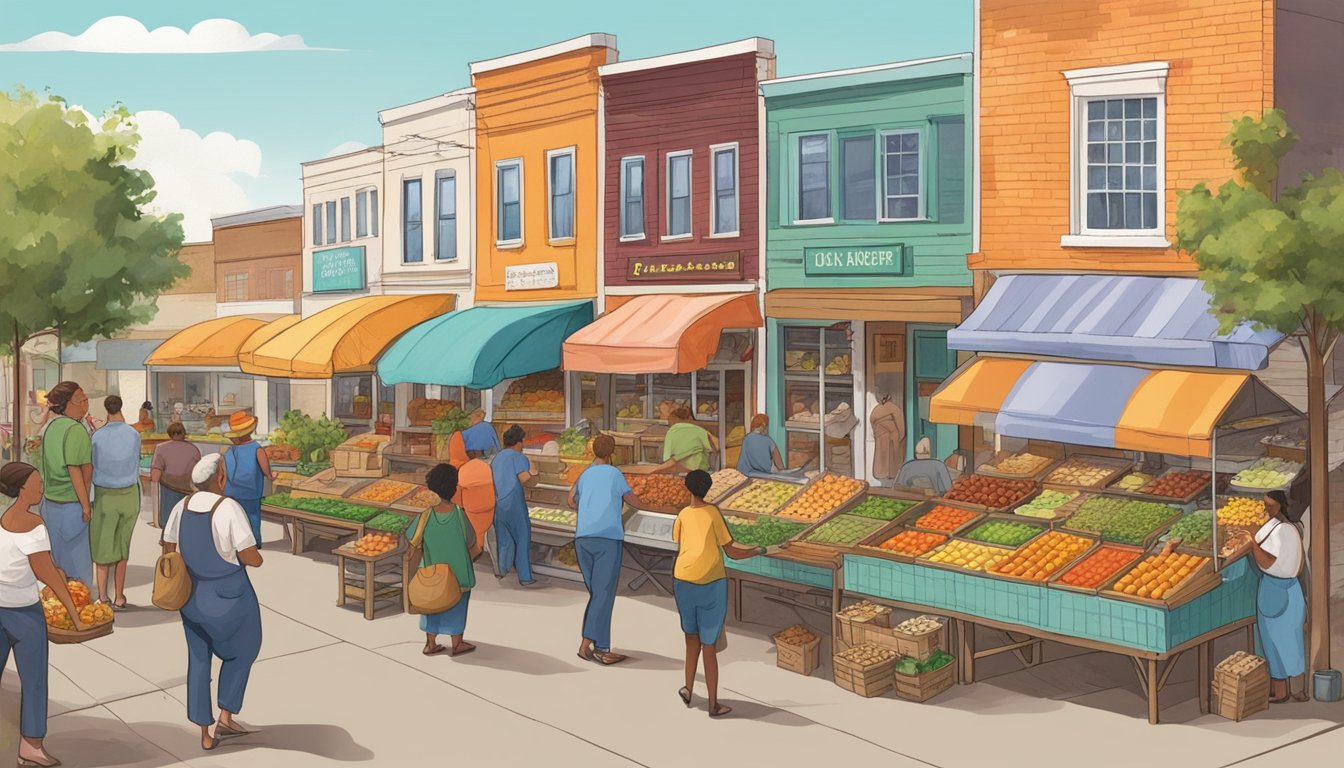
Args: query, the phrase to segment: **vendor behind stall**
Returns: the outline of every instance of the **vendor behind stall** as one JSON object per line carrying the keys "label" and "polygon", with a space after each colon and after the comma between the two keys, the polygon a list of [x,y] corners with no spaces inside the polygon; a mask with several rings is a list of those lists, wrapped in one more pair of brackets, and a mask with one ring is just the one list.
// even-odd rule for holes
{"label": "vendor behind stall", "polygon": [[698,469],[708,471],[710,467],[709,459],[711,452],[718,452],[717,442],[707,429],[696,424],[688,407],[678,407],[668,416],[669,428],[664,438],[663,463],[654,471],[672,473],[689,471]]}
{"label": "vendor behind stall", "polygon": [[782,471],[786,468],[776,444],[768,435],[769,419],[765,414],[756,414],[750,423],[751,431],[744,437],[737,465],[738,471],[747,476],[769,475],[778,470]]}
{"label": "vendor behind stall", "polygon": [[480,452],[484,458],[490,458],[501,449],[498,436],[493,425],[485,419],[485,412],[481,409],[476,409],[468,415],[470,426],[462,432],[465,449],[470,452]]}
{"label": "vendor behind stall", "polygon": [[931,442],[928,437],[923,437],[916,444],[915,459],[904,464],[896,480],[898,486],[918,487],[930,489],[940,496],[948,491],[953,481],[948,468],[944,463],[931,457]]}

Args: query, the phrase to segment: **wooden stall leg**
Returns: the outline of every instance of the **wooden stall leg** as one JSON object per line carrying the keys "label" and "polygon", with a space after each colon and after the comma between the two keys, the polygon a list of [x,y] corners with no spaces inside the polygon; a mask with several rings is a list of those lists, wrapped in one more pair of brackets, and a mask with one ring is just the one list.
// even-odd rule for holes
{"label": "wooden stall leg", "polygon": [[371,560],[365,562],[365,581],[364,604],[364,615],[367,620],[373,620],[374,616],[374,611],[375,573],[374,562]]}
{"label": "wooden stall leg", "polygon": [[302,554],[303,548],[303,541],[305,537],[304,525],[298,521],[292,521],[292,554],[296,556]]}
{"label": "wooden stall leg", "polygon": [[1197,683],[1199,696],[1200,714],[1206,714],[1210,711],[1211,683],[1210,679],[1211,675],[1210,658],[1212,641],[1207,641],[1198,645],[1198,662]]}
{"label": "wooden stall leg", "polygon": [[733,617],[736,622],[742,622],[742,579],[730,576],[730,584],[732,596],[733,608]]}
{"label": "wooden stall leg", "polygon": [[1255,624],[1248,624],[1246,627],[1246,653],[1255,654]]}
{"label": "wooden stall leg", "polygon": [[337,560],[338,592],[337,607],[345,606],[346,600],[346,595],[345,576],[346,564],[344,556],[338,555]]}
{"label": "wooden stall leg", "polygon": [[1158,708],[1159,700],[1159,690],[1160,686],[1157,669],[1157,660],[1150,658],[1146,663],[1147,694],[1148,702],[1148,714],[1150,724],[1158,724],[1159,720]]}
{"label": "wooden stall leg", "polygon": [[963,683],[968,684],[973,684],[975,680],[975,623],[963,620],[959,622],[960,628],[959,637],[961,662],[963,670]]}

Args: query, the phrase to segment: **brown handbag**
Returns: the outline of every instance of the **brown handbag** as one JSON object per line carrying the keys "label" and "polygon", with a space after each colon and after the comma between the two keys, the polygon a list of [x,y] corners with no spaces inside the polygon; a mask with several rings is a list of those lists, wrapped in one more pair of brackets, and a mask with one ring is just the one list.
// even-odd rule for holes
{"label": "brown handbag", "polygon": [[[450,566],[445,563],[418,567],[406,584],[407,612],[413,614],[438,614],[451,609],[459,603],[463,594],[458,579]],[[422,514],[417,524],[416,530],[409,542],[410,547],[407,558],[407,566],[423,562],[424,555],[429,551],[424,547],[424,533],[429,517],[434,512],[427,508]]]}
{"label": "brown handbag", "polygon": [[[193,582],[179,550],[161,554],[156,563],[151,601],[153,605],[164,610],[174,611],[181,610],[189,600],[193,589]],[[221,496],[210,509],[211,518],[225,498]],[[189,512],[188,507],[193,495],[183,502],[183,516]]]}

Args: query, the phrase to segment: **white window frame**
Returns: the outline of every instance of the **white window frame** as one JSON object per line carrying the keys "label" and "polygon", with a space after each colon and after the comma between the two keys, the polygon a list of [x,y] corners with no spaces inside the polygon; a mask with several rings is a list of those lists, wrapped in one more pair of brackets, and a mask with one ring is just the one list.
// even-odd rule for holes
{"label": "white window frame", "polygon": [[[401,246],[400,263],[401,267],[418,267],[427,263],[425,249],[424,229],[425,225],[424,205],[425,193],[422,175],[405,176],[400,179],[401,192],[400,231],[402,242]],[[409,261],[408,256],[408,245],[407,230],[409,222],[406,204],[408,199],[407,186],[411,182],[416,182],[419,187],[420,206],[419,230],[420,246],[420,261]]]}
{"label": "white window frame", "polygon": [[[1171,244],[1166,235],[1166,120],[1165,97],[1169,65],[1166,61],[1141,63],[1063,71],[1070,90],[1070,231],[1061,237],[1061,247],[1170,248]],[[1086,227],[1086,105],[1091,99],[1126,98],[1156,98],[1157,139],[1156,182],[1158,197],[1156,228],[1141,230],[1094,230]]]}
{"label": "white window frame", "polygon": [[[457,184],[456,173],[454,169],[437,170],[434,176],[434,198],[435,214],[433,218],[435,227],[434,238],[434,252],[432,262],[442,264],[451,264],[459,260],[458,238],[456,234],[461,220],[458,214],[458,201],[460,197]],[[439,227],[441,219],[440,212],[442,181],[449,178],[453,179],[453,211],[452,218],[455,223],[454,228],[455,235],[451,244],[452,255],[446,258],[442,256],[443,248]]]}
{"label": "white window frame", "polygon": [[337,242],[338,229],[337,228],[337,202],[334,200],[324,202],[324,217],[325,231],[324,244],[333,244]]}
{"label": "white window frame", "polygon": [[[925,153],[928,149],[926,132],[921,127],[883,129],[877,133],[877,148],[880,159],[877,169],[881,175],[876,185],[878,194],[878,223],[917,222],[927,220],[927,185]],[[917,209],[914,218],[894,218],[886,216],[887,188],[887,168],[888,154],[886,150],[886,139],[890,136],[897,136],[911,134],[918,136],[919,146],[917,153],[918,169]]]}
{"label": "white window frame", "polygon": [[[632,242],[641,241],[646,238],[647,202],[647,165],[644,155],[622,157],[620,161],[620,177],[618,181],[619,199],[619,222],[620,242]],[[628,167],[636,163],[641,166],[641,183],[640,187],[641,219],[638,223],[638,232],[626,234],[628,221],[626,215]]]}
{"label": "white window frame", "polygon": [[354,233],[355,239],[362,239],[369,236],[369,198],[367,189],[361,189],[355,191],[354,198],[355,228]]}
{"label": "white window frame", "polygon": [[669,242],[689,240],[694,237],[693,192],[693,150],[688,149],[669,152],[665,156],[665,178],[663,186],[665,203],[665,221],[664,232],[670,232],[672,216],[672,187],[673,181],[671,167],[674,158],[687,157],[687,232],[680,234],[661,234],[660,241]]}
{"label": "white window frame", "polygon": [[[835,224],[837,211],[835,209],[835,169],[837,140],[833,132],[824,130],[803,131],[793,135],[789,143],[789,151],[791,155],[792,181],[789,192],[791,198],[789,209],[792,213],[792,226],[814,226]],[[829,216],[815,219],[806,219],[800,218],[802,214],[802,174],[801,147],[803,139],[817,136],[824,137],[827,142],[827,191]]]}
{"label": "white window frame", "polygon": [[[525,186],[524,165],[521,157],[496,161],[494,165],[493,196],[492,205],[495,211],[494,222],[496,248],[503,249],[514,249],[523,247],[525,240]],[[517,168],[518,178],[519,237],[515,239],[504,240],[499,237],[503,221],[501,204],[502,186],[500,182],[500,171],[507,167]]]}
{"label": "white window frame", "polygon": [[[571,146],[558,149],[546,151],[546,176],[547,226],[548,242],[554,244],[567,244],[575,241],[577,233],[577,169],[576,147]],[[572,209],[573,220],[570,222],[571,234],[567,236],[555,237],[553,204],[554,190],[554,180],[552,176],[552,162],[555,157],[569,156],[571,165],[571,188],[570,195],[573,202]]]}
{"label": "white window frame", "polygon": [[312,230],[311,245],[318,247],[324,245],[323,235],[324,231],[324,213],[325,205],[321,202],[312,204],[311,223]]}
{"label": "white window frame", "polygon": [[379,204],[380,191],[378,187],[368,187],[369,213],[369,227],[370,237],[379,237],[380,233],[380,228],[381,212]]}
{"label": "white window frame", "polygon": [[[710,167],[710,197],[709,238],[715,239],[739,237],[741,232],[741,207],[742,184],[740,173],[740,149],[738,141],[713,145],[709,147]],[[718,222],[718,197],[717,157],[721,152],[733,152],[734,203],[736,228],[729,232],[715,232]]]}
{"label": "white window frame", "polygon": [[351,197],[347,195],[339,199],[340,222],[339,233],[340,241],[344,243],[352,241],[353,224],[351,220],[352,216],[352,201]]}

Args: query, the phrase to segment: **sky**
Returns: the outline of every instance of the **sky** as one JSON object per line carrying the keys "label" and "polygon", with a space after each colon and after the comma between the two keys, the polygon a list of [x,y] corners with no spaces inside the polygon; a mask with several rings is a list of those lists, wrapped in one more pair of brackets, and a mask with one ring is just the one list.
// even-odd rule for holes
{"label": "sky", "polygon": [[59,0],[0,0],[0,89],[48,90],[96,114],[119,102],[135,113],[143,140],[137,164],[151,172],[159,189],[158,206],[184,214],[188,241],[209,240],[211,217],[270,205],[301,204],[300,163],[379,143],[377,112],[469,85],[468,64],[596,32],[615,34],[621,60],[642,58],[759,36],[775,40],[778,76],[857,67],[972,50],[972,0],[846,0],[842,3],[744,0],[677,0],[673,2],[558,2],[554,0],[497,0],[475,3],[454,0],[321,0]]}

